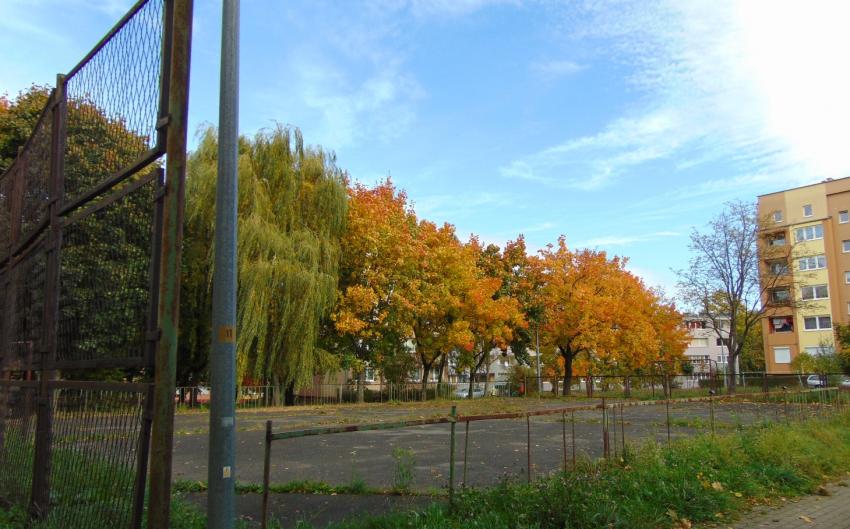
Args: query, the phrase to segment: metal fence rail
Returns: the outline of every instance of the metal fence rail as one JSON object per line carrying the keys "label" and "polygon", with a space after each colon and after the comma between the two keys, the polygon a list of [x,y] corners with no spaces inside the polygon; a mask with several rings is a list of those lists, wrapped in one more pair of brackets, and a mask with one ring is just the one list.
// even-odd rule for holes
{"label": "metal fence rail", "polygon": [[[60,527],[142,527],[148,464],[153,475],[170,466],[170,447],[163,440],[151,447],[161,455],[149,461],[152,428],[170,435],[174,401],[156,404],[152,380],[157,350],[163,350],[161,328],[175,328],[176,297],[160,303],[160,290],[176,293],[176,273],[162,274],[179,265],[179,228],[184,170],[172,162],[185,159],[185,110],[187,97],[191,0],[140,0],[67,75],[60,75],[29,137],[8,169],[0,177],[0,426],[0,501],[27,505],[32,515]],[[169,507],[156,492],[171,485],[151,481],[152,526],[166,527]],[[156,379],[165,394],[173,393],[173,375]],[[168,153],[168,175],[160,159]],[[164,354],[174,354],[169,343]]]}
{"label": "metal fence rail", "polygon": [[[714,434],[717,429],[755,427],[771,423],[806,419],[845,410],[850,403],[850,393],[833,388],[819,388],[809,390],[762,392],[731,397],[722,395],[674,399],[635,401],[612,401],[605,399],[597,403],[481,415],[458,415],[455,406],[444,416],[374,423],[354,424],[274,432],[272,420],[266,422],[261,526],[266,527],[269,521],[269,495],[271,491],[272,444],[280,440],[297,444],[302,438],[359,432],[401,431],[395,436],[371,442],[377,451],[388,445],[399,448],[399,443],[417,442],[417,453],[433,462],[442,458],[442,474],[435,474],[451,500],[457,486],[467,487],[479,479],[483,468],[499,468],[500,462],[493,460],[493,451],[474,462],[475,450],[470,448],[470,440],[477,436],[482,442],[507,454],[506,462],[516,465],[525,480],[531,481],[536,474],[568,470],[575,467],[578,457],[624,458],[642,440],[670,444],[674,438],[702,433]],[[371,443],[363,439],[345,438],[336,443],[308,441],[309,450],[326,449],[335,452],[325,463],[339,468],[339,446],[364,448]],[[286,460],[305,446],[287,444],[284,460],[275,460],[279,467],[292,468],[292,462]],[[362,456],[368,466],[387,465],[371,452]],[[321,474],[320,464],[309,471],[310,475]],[[432,489],[436,483],[432,480],[419,484]],[[448,433],[433,427],[448,423]],[[414,476],[407,474],[408,486]],[[499,481],[510,477],[502,474]],[[459,423],[463,433],[456,431]]]}

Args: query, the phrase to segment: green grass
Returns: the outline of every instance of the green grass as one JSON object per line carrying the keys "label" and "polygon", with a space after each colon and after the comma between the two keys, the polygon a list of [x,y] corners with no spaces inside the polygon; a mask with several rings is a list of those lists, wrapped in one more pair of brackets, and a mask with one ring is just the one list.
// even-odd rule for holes
{"label": "green grass", "polygon": [[844,477],[850,468],[850,414],[845,413],[830,419],[817,419],[798,424],[774,425],[715,436],[705,436],[677,441],[669,448],[649,444],[618,461],[585,461],[574,471],[542,479],[531,484],[507,482],[495,488],[463,491],[456,498],[454,510],[438,503],[421,512],[401,513],[378,517],[364,517],[331,526],[335,529],[387,529],[399,527],[429,529],[504,529],[515,528],[552,529],[606,528],[619,529],[651,529],[681,526],[684,519],[692,522],[725,521],[746,508],[750,501],[811,493],[826,479]]}

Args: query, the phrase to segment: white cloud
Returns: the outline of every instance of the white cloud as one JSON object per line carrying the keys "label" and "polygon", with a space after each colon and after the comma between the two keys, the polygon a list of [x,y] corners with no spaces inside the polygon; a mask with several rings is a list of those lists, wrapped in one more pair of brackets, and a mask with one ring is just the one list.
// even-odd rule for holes
{"label": "white cloud", "polygon": [[650,113],[637,119],[625,118],[613,122],[603,131],[595,135],[572,139],[512,162],[499,170],[502,176],[540,182],[557,187],[591,190],[603,187],[630,167],[649,161],[666,157],[677,150],[686,138],[672,133],[680,128],[680,116],[670,108]]}
{"label": "white cloud", "polygon": [[676,237],[680,235],[680,232],[670,231],[658,231],[643,234],[621,235],[613,235],[594,238],[576,243],[574,246],[579,247],[588,247],[592,248],[599,247],[626,246],[633,244],[651,241],[663,238]]}
{"label": "white cloud", "polygon": [[717,160],[730,162],[740,170],[720,186],[752,187],[768,174],[778,182],[799,184],[826,177],[838,177],[850,175],[850,161],[846,148],[846,125],[850,120],[850,69],[845,66],[850,37],[845,21],[850,20],[850,3],[818,1],[803,3],[762,1],[736,2],[729,0],[680,1],[604,0],[570,8],[564,19],[569,20],[573,38],[605,41],[597,48],[612,50],[609,60],[626,62],[634,70],[629,80],[640,104],[624,116],[612,121],[600,133],[571,139],[510,162],[500,170],[504,176],[532,180],[553,186],[588,190],[602,188],[628,173],[634,166],[675,156],[679,170]]}
{"label": "white cloud", "polygon": [[520,0],[410,0],[392,1],[388,2],[384,1],[383,3],[395,4],[397,6],[403,6],[409,9],[415,15],[420,17],[437,16],[455,16],[464,15],[475,12],[479,10],[497,5],[521,5]]}
{"label": "white cloud", "polygon": [[551,80],[577,73],[585,69],[585,66],[570,60],[552,60],[536,62],[531,65],[531,70],[544,79]]}

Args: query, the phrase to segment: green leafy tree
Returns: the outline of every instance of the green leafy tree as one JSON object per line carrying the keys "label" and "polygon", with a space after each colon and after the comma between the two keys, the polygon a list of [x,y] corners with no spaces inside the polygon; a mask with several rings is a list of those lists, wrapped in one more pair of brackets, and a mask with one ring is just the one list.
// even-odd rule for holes
{"label": "green leafy tree", "polygon": [[[285,387],[290,400],[296,389],[311,385],[315,375],[338,367],[338,359],[319,345],[319,333],[336,301],[341,239],[345,225],[347,202],[344,172],[337,167],[335,157],[319,148],[305,147],[300,131],[278,127],[240,142],[239,153],[238,274],[239,278],[237,344],[237,367],[241,378],[280,384]],[[210,270],[213,265],[213,240],[202,241],[213,232],[208,228],[214,225],[217,142],[215,131],[207,130],[198,148],[190,158],[187,187],[187,218],[190,228],[200,225],[203,231],[188,234],[192,241],[208,249],[203,269]]]}

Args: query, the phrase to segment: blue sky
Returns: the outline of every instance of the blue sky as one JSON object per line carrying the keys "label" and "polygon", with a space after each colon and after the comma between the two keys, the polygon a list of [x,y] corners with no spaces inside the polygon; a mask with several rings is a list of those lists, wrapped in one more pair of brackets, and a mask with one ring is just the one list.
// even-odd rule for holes
{"label": "blue sky", "polygon": [[[522,232],[532,248],[539,248],[565,234],[570,245],[594,247],[631,258],[631,268],[651,283],[671,287],[676,282],[670,270],[687,264],[689,230],[706,222],[728,199],[754,200],[756,195],[831,177],[850,176],[847,125],[850,121],[850,72],[845,55],[850,48],[850,4],[843,2],[604,0],[562,2],[539,0],[242,0],[241,131],[247,135],[279,122],[301,127],[306,141],[336,152],[339,164],[357,180],[371,184],[388,174],[410,195],[420,216],[455,224],[462,238],[474,232],[484,240],[501,244]],[[13,96],[31,83],[52,83],[56,72],[69,70],[132,3],[128,0],[0,0],[0,43],[7,52],[0,57],[0,92]],[[217,120],[220,2],[196,0],[190,113],[192,130]]]}

